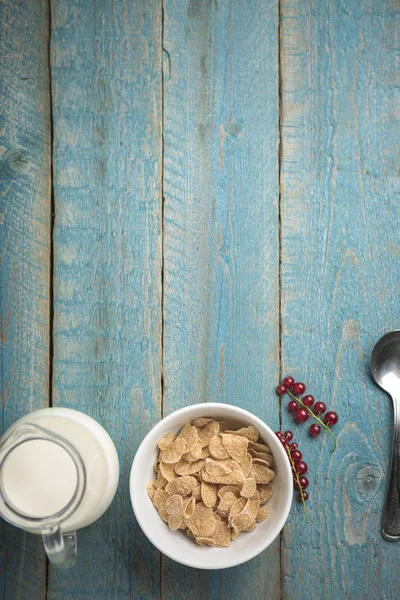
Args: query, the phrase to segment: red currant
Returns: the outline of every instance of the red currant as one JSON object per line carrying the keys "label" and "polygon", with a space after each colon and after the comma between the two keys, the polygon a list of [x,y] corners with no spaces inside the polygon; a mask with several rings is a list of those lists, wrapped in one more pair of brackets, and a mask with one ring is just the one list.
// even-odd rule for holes
{"label": "red currant", "polygon": [[313,411],[316,415],[324,413],[326,410],[326,405],[322,402],[317,402],[314,404]]}
{"label": "red currant", "polygon": [[291,412],[295,412],[299,406],[297,402],[293,400],[288,403],[288,411]]}
{"label": "red currant", "polygon": [[314,397],[311,395],[307,395],[302,398],[302,400],[303,404],[307,406],[312,406],[314,402]]}
{"label": "red currant", "polygon": [[329,426],[335,425],[338,422],[339,418],[336,412],[332,411],[330,411],[326,413],[324,417],[324,422]]}
{"label": "red currant", "polygon": [[287,431],[284,433],[285,439],[286,442],[290,442],[293,438],[293,433],[291,431]]}
{"label": "red currant", "polygon": [[282,396],[286,394],[287,390],[286,386],[284,385],[278,385],[276,389],[276,393],[280,396]]}
{"label": "red currant", "polygon": [[291,451],[299,449],[298,448],[298,443],[294,442],[293,441],[290,445],[289,443],[289,447]]}
{"label": "red currant", "polygon": [[299,484],[300,482],[300,486],[302,489],[306,489],[307,488],[309,484],[309,480],[303,475],[302,474],[299,478],[299,483],[298,483],[296,479],[295,483],[295,487],[298,488],[299,488]]}
{"label": "red currant", "polygon": [[[300,502],[305,501],[307,501],[309,497],[308,493],[305,491],[304,490],[302,495],[300,492],[299,492],[297,496],[297,500]],[[302,497],[303,495],[303,499]]]}
{"label": "red currant", "polygon": [[315,423],[311,425],[309,429],[309,433],[311,437],[315,437],[319,436],[321,432],[321,428],[319,424]]}
{"label": "red currant", "polygon": [[300,460],[296,462],[295,465],[296,470],[299,475],[304,475],[308,470],[308,465],[303,461]]}
{"label": "red currant", "polygon": [[299,461],[300,461],[302,457],[302,452],[296,449],[291,451],[291,456],[294,462]]}
{"label": "red currant", "polygon": [[277,431],[276,433],[275,431],[275,434],[278,438],[280,441],[285,441],[285,439],[284,435],[281,431]]}
{"label": "red currant", "polygon": [[300,382],[295,382],[293,386],[293,393],[296,395],[302,395],[306,391],[306,387],[304,383]]}
{"label": "red currant", "polygon": [[295,382],[294,381],[293,377],[289,376],[286,376],[283,381],[283,385],[290,389],[292,388]]}
{"label": "red currant", "polygon": [[309,416],[309,414],[307,410],[305,408],[301,407],[302,408],[298,408],[295,413],[295,419],[298,423],[302,423],[308,420]]}

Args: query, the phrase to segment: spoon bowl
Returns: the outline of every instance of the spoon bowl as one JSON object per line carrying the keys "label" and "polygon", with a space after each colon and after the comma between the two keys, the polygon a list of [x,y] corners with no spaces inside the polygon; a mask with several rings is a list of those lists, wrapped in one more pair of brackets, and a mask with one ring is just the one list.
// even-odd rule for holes
{"label": "spoon bowl", "polygon": [[386,494],[381,523],[381,534],[388,541],[400,541],[400,414],[400,330],[394,330],[381,337],[375,345],[372,351],[370,364],[372,376],[376,383],[392,397],[394,413],[394,423],[392,451]]}
{"label": "spoon bowl", "polygon": [[377,384],[383,389],[390,394],[395,393],[396,390],[400,391],[400,330],[396,330],[382,336],[374,346],[371,357],[371,370],[372,376]]}

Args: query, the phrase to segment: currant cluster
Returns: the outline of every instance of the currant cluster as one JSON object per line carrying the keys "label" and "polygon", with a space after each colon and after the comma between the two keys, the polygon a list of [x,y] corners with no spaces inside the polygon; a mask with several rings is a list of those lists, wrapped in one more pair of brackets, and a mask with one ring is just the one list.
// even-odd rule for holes
{"label": "currant cluster", "polygon": [[[317,422],[310,425],[309,430],[310,437],[315,437],[319,436],[323,427],[328,431],[334,440],[334,450],[336,447],[336,439],[330,428],[338,422],[339,418],[336,412],[332,411],[326,412],[327,408],[323,402],[317,401],[316,403],[313,396],[309,394],[305,395],[306,387],[303,382],[295,382],[292,376],[286,376],[283,381],[276,389],[277,395],[282,396],[288,394],[291,399],[288,404],[288,410],[294,414],[295,420],[299,423],[303,423],[307,421],[311,415]],[[319,416],[324,414],[323,421]]]}
{"label": "currant cluster", "polygon": [[292,441],[293,439],[293,433],[289,431],[282,432],[277,430],[276,435],[284,447],[290,462],[292,470],[294,487],[298,490],[297,499],[299,502],[303,502],[306,518],[308,521],[308,515],[305,503],[309,497],[306,489],[309,485],[309,480],[305,475],[308,471],[308,464],[302,460],[303,456],[301,451],[298,448],[298,444]]}

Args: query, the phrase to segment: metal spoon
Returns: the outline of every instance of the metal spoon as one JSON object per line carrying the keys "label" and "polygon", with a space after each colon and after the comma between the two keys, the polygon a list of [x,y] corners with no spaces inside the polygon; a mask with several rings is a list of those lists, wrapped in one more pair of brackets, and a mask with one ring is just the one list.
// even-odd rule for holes
{"label": "metal spoon", "polygon": [[372,351],[370,367],[372,375],[376,383],[392,397],[394,410],[394,427],[390,470],[381,522],[381,534],[386,540],[393,541],[400,540],[400,330],[396,330],[383,335],[375,345]]}

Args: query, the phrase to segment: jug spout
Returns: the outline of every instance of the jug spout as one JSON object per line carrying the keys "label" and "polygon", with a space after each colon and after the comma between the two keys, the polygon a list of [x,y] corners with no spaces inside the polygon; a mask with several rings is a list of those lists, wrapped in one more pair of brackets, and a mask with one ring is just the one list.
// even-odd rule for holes
{"label": "jug spout", "polygon": [[59,526],[42,531],[42,535],[44,547],[50,562],[55,566],[61,569],[70,569],[75,563],[77,555],[77,541],[76,532],[62,534]]}

